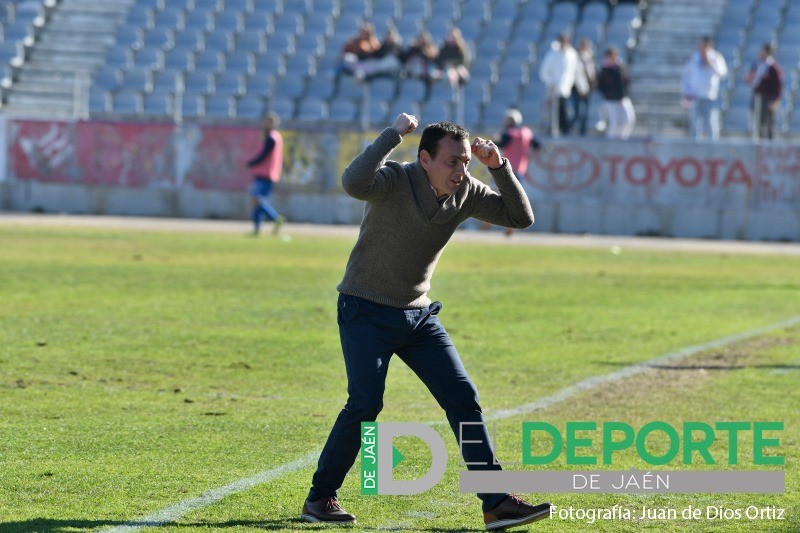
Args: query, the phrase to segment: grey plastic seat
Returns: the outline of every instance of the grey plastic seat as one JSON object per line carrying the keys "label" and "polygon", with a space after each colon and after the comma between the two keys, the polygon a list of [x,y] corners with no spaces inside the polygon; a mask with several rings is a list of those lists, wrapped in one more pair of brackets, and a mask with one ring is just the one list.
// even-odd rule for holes
{"label": "grey plastic seat", "polygon": [[274,92],[275,80],[275,76],[268,72],[256,72],[246,78],[246,94],[249,96],[270,96]]}
{"label": "grey plastic seat", "polygon": [[162,68],[164,64],[164,53],[161,49],[148,47],[140,50],[134,55],[134,67],[143,67],[155,70]]}
{"label": "grey plastic seat", "polygon": [[182,71],[173,69],[165,70],[167,69],[154,73],[153,85],[152,88],[153,92],[159,92],[164,93],[171,92],[175,92],[178,88],[184,76]]}
{"label": "grey plastic seat", "polygon": [[255,72],[255,54],[252,53],[246,50],[238,50],[228,55],[226,59],[226,71],[242,74],[250,74]]}
{"label": "grey plastic seat", "polygon": [[257,119],[263,117],[264,101],[262,97],[253,95],[247,95],[236,102],[236,118]]}
{"label": "grey plastic seat", "polygon": [[304,90],[304,81],[288,76],[279,81],[274,88],[274,94],[277,96],[292,99],[300,97]]}
{"label": "grey plastic seat", "polygon": [[354,101],[349,98],[338,98],[331,101],[329,109],[329,120],[334,122],[347,123],[351,123],[356,120],[357,107]]}
{"label": "grey plastic seat", "polygon": [[186,14],[184,22],[185,31],[191,30],[210,31],[214,29],[214,18],[212,12],[200,9],[196,9]]}
{"label": "grey plastic seat", "polygon": [[294,104],[291,99],[281,98],[272,98],[269,102],[269,108],[278,115],[280,119],[285,121],[292,120],[294,116]]}
{"label": "grey plastic seat", "polygon": [[151,93],[146,95],[145,94],[142,113],[149,116],[168,116],[172,115],[172,99],[171,95],[163,93]]}
{"label": "grey plastic seat", "polygon": [[202,29],[194,28],[188,28],[175,34],[173,40],[171,49],[179,48],[192,51],[203,50],[205,47],[206,34]]}
{"label": "grey plastic seat", "polygon": [[186,94],[203,95],[210,94],[215,91],[215,79],[213,74],[207,71],[201,70],[197,70],[187,74],[186,73],[184,83],[184,90]]}
{"label": "grey plastic seat", "polygon": [[205,40],[205,50],[214,50],[224,52],[228,52],[234,49],[235,45],[235,38],[233,33],[226,30],[218,29],[213,32],[206,35]]}
{"label": "grey plastic seat", "polygon": [[267,43],[266,36],[264,31],[250,31],[242,33],[236,35],[236,51],[241,52],[242,51],[255,54],[264,54],[267,50]]}
{"label": "grey plastic seat", "polygon": [[142,93],[134,90],[127,89],[121,91],[114,95],[113,100],[113,112],[122,115],[138,115],[142,113],[143,105],[143,100]]}
{"label": "grey plastic seat", "polygon": [[609,17],[609,4],[605,1],[593,0],[595,1],[589,1],[589,3],[585,4],[581,12],[581,22],[590,22],[596,24],[603,24],[607,22]]}
{"label": "grey plastic seat", "polygon": [[166,9],[155,12],[154,21],[154,29],[160,28],[169,29],[175,29],[180,30],[184,28],[185,22],[185,14],[182,8],[172,7],[169,4]]}
{"label": "grey plastic seat", "polygon": [[194,5],[195,10],[200,10],[216,12],[225,9],[225,4],[224,0],[194,0]]}
{"label": "grey plastic seat", "polygon": [[171,28],[155,27],[154,28],[144,33],[144,41],[143,48],[168,49],[172,47],[174,42],[175,31]]}
{"label": "grey plastic seat", "polygon": [[220,51],[212,49],[206,49],[206,50],[195,55],[194,61],[195,69],[199,71],[206,71],[216,73],[225,70],[225,55]]}
{"label": "grey plastic seat", "polygon": [[205,101],[205,115],[209,117],[222,118],[230,118],[235,116],[234,100],[230,96],[218,94],[207,97]]}
{"label": "grey plastic seat", "polygon": [[216,82],[216,93],[220,95],[238,96],[243,95],[246,89],[245,76],[239,73],[230,71],[226,71],[218,76]]}
{"label": "grey plastic seat", "polygon": [[93,86],[89,92],[88,108],[90,115],[105,114],[111,112],[111,95],[110,91],[99,87]]}
{"label": "grey plastic seat", "polygon": [[204,100],[202,96],[198,95],[189,95],[187,94],[182,97],[180,105],[182,116],[192,118],[203,117],[205,114],[204,106],[203,104]]}
{"label": "grey plastic seat", "polygon": [[186,71],[190,71],[194,70],[194,61],[195,53],[188,49],[181,47],[175,47],[174,49],[170,50],[165,53],[164,66],[164,70],[177,69]]}
{"label": "grey plastic seat", "polygon": [[244,15],[240,12],[228,9],[217,13],[214,23],[215,31],[243,32],[245,27]]}
{"label": "grey plastic seat", "polygon": [[122,88],[130,90],[144,91],[148,92],[152,90],[153,75],[151,70],[146,67],[134,67],[123,72]]}
{"label": "grey plastic seat", "polygon": [[316,98],[305,98],[299,103],[297,119],[302,121],[313,122],[317,122],[327,120],[329,115],[328,110],[328,105],[324,100]]}
{"label": "grey plastic seat", "polygon": [[92,87],[108,91],[115,91],[121,87],[123,77],[122,70],[113,65],[105,65],[93,73],[92,80]]}

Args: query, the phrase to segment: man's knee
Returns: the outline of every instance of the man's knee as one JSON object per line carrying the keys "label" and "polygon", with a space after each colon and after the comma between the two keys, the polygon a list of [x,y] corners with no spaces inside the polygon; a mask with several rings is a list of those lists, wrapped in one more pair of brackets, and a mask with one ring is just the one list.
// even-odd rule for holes
{"label": "man's knee", "polygon": [[362,421],[374,421],[383,408],[383,403],[382,399],[367,399],[350,397],[345,405],[345,409],[350,415],[352,417]]}
{"label": "man's knee", "polygon": [[450,390],[443,407],[447,410],[454,409],[460,411],[480,411],[479,399],[477,390],[474,384],[470,381],[462,381],[455,387]]}

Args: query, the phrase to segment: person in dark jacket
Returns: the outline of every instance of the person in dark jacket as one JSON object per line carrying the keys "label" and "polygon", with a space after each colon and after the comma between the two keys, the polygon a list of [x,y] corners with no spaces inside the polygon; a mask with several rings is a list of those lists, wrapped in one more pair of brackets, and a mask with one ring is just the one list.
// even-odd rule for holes
{"label": "person in dark jacket", "polygon": [[601,69],[598,75],[598,88],[604,99],[604,112],[607,120],[606,131],[607,138],[618,139],[626,139],[630,137],[635,124],[635,114],[632,103],[628,95],[628,89],[629,79],[625,68],[619,56],[618,50],[614,47],[609,47],[605,53]]}
{"label": "person in dark jacket", "polygon": [[773,56],[772,46],[766,42],[759,51],[759,59],[753,63],[744,80],[753,87],[753,100],[751,104],[756,122],[753,125],[757,138],[773,139],[773,134],[775,114],[780,104],[783,84],[783,76],[782,69]]}

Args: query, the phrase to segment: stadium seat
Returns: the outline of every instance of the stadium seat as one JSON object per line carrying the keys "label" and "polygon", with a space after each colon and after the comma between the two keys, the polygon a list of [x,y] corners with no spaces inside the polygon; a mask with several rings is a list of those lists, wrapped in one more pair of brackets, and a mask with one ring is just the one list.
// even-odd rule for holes
{"label": "stadium seat", "polygon": [[183,71],[172,69],[165,69],[154,74],[152,89],[153,93],[168,93],[175,92],[181,86],[183,78]]}
{"label": "stadium seat", "polygon": [[351,124],[356,120],[357,108],[353,100],[348,98],[339,98],[332,100],[329,106],[329,121]]}
{"label": "stadium seat", "polygon": [[125,89],[134,89],[140,91],[150,92],[152,90],[153,76],[152,70],[148,67],[134,67],[125,71],[124,72],[121,86]]}
{"label": "stadium seat", "polygon": [[90,115],[96,115],[109,113],[111,110],[111,94],[108,90],[95,86],[89,90],[89,97],[88,108]]}
{"label": "stadium seat", "polygon": [[288,121],[293,119],[294,115],[294,103],[289,99],[276,97],[269,100],[269,109],[277,114],[281,120]]}
{"label": "stadium seat", "polygon": [[326,102],[321,99],[315,98],[305,98],[299,103],[297,120],[313,122],[327,120],[328,116],[328,106]]}
{"label": "stadium seat", "polygon": [[227,95],[217,94],[206,97],[205,102],[205,115],[209,117],[218,118],[231,118],[235,116],[234,99]]}
{"label": "stadium seat", "polygon": [[184,117],[195,118],[203,117],[205,115],[204,104],[204,98],[199,95],[184,94],[180,100],[181,115]]}
{"label": "stadium seat", "polygon": [[217,77],[216,84],[216,93],[221,95],[238,96],[243,95],[246,89],[245,78],[244,74],[234,71],[227,71],[222,73]]}
{"label": "stadium seat", "polygon": [[164,117],[172,115],[172,99],[171,95],[160,93],[152,93],[144,96],[143,109],[142,111],[144,115],[153,116],[160,116]]}
{"label": "stadium seat", "polygon": [[143,98],[141,92],[130,89],[124,89],[113,96],[113,112],[122,115],[138,115],[142,113],[143,107]]}
{"label": "stadium seat", "polygon": [[92,83],[93,88],[109,91],[115,91],[121,87],[123,76],[122,70],[112,65],[108,65],[102,67],[93,74]]}
{"label": "stadium seat", "polygon": [[215,90],[215,79],[214,74],[206,70],[199,70],[186,74],[184,82],[184,90],[186,94],[193,95],[201,95],[212,94]]}
{"label": "stadium seat", "polygon": [[247,96],[236,101],[236,117],[244,119],[257,119],[263,116],[264,104],[263,98],[253,95],[247,95]]}

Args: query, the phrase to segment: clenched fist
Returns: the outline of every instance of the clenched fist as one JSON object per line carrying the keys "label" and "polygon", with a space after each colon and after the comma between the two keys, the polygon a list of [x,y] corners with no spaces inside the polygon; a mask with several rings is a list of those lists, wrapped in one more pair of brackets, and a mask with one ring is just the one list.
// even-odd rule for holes
{"label": "clenched fist", "polygon": [[499,148],[490,140],[485,140],[477,136],[471,145],[471,151],[480,162],[490,168],[495,169],[502,167],[502,157]]}
{"label": "clenched fist", "polygon": [[403,136],[414,131],[418,125],[418,120],[415,116],[404,113],[400,113],[395,120],[392,126],[393,129]]}

